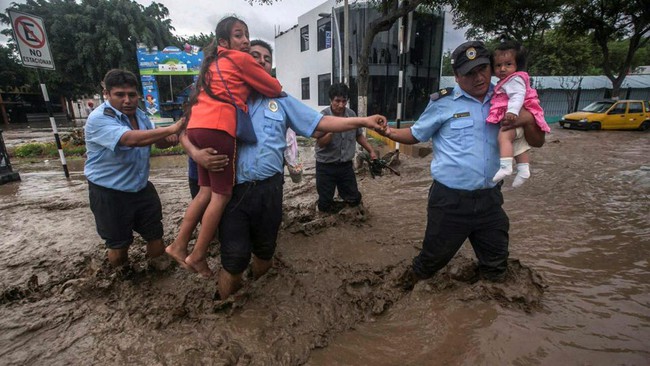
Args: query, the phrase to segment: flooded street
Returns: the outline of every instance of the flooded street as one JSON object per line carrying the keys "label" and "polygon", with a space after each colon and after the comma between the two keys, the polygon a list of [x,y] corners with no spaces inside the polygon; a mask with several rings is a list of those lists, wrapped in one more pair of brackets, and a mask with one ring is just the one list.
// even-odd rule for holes
{"label": "flooded street", "polygon": [[[121,277],[107,269],[103,241],[96,235],[81,158],[68,160],[72,179],[66,180],[58,160],[11,161],[23,181],[0,185],[0,365],[136,364],[141,365],[522,365],[650,365],[650,134],[636,131],[572,131],[553,126],[545,146],[532,152],[532,178],[519,190],[504,186],[505,208],[510,217],[511,262],[506,283],[473,282],[474,257],[468,242],[449,266],[429,280],[418,283],[412,291],[401,290],[398,279],[420,247],[426,222],[426,199],[431,180],[429,172],[430,158],[402,157],[399,177],[387,172],[373,180],[366,171],[357,176],[365,205],[362,209],[347,208],[335,217],[315,213],[316,191],[312,156],[307,156],[305,177],[299,185],[285,179],[285,214],[274,269],[257,281],[248,280],[238,295],[223,304],[214,302],[215,283],[185,271],[170,261],[154,268],[144,259],[144,242],[136,240],[130,251],[135,272]],[[151,178],[162,199],[166,244],[173,240],[190,197],[187,185],[185,156],[153,157]],[[218,244],[214,244],[208,260],[213,269],[219,268]],[[5,131],[4,138],[9,143],[18,131]]]}

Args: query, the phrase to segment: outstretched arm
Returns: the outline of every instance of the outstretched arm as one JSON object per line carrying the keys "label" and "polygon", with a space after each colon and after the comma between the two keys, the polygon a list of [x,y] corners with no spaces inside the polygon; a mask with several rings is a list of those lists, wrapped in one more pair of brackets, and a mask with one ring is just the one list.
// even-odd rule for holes
{"label": "outstretched arm", "polygon": [[397,142],[411,145],[421,142],[412,135],[411,128],[409,127],[397,129],[388,127],[383,131],[377,131],[382,135],[392,140]]}
{"label": "outstretched arm", "polygon": [[[385,116],[376,115],[365,117],[339,117],[328,115],[322,117],[316,128],[316,131],[327,132],[341,132],[362,127],[370,128],[376,130],[383,130],[387,124]],[[316,133],[311,136],[316,137]]]}
{"label": "outstretched arm", "polygon": [[170,142],[165,142],[165,138],[171,135],[179,134],[185,126],[185,121],[182,119],[170,126],[148,130],[131,130],[124,133],[119,140],[119,144],[125,146],[138,147],[151,145],[155,143],[159,143],[163,146]]}

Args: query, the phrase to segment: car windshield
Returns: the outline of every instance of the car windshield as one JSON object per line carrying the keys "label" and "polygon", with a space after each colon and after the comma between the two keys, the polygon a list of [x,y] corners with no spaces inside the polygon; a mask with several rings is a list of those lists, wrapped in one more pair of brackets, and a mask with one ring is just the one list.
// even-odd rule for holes
{"label": "car windshield", "polygon": [[602,101],[598,102],[594,102],[580,110],[584,112],[588,112],[601,113],[607,111],[614,103],[615,102],[611,102]]}

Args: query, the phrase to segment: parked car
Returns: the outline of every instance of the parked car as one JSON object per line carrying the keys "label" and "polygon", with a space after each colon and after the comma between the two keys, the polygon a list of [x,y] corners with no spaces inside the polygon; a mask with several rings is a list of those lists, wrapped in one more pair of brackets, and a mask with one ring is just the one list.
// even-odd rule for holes
{"label": "parked car", "polygon": [[565,115],[559,120],[559,124],[564,128],[572,128],[588,130],[613,129],[635,129],[644,131],[650,129],[650,102],[641,100],[604,100],[594,102],[579,111]]}

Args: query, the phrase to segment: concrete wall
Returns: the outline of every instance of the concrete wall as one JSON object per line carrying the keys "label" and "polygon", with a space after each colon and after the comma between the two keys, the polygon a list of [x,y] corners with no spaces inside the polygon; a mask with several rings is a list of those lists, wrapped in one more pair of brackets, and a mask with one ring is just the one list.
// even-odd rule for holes
{"label": "concrete wall", "polygon": [[[336,5],[336,0],[329,0],[302,15],[298,19],[298,25],[276,37],[274,57],[276,66],[276,75],[283,87],[284,91],[302,101],[307,105],[319,111],[328,105],[318,106],[318,75],[332,73],[332,47],[318,51],[317,26],[317,21],[322,18],[318,13],[331,13],[332,7]],[[309,28],[309,50],[301,52],[300,43],[300,31],[306,24]],[[310,93],[310,99],[302,100],[301,78],[309,77]]]}

